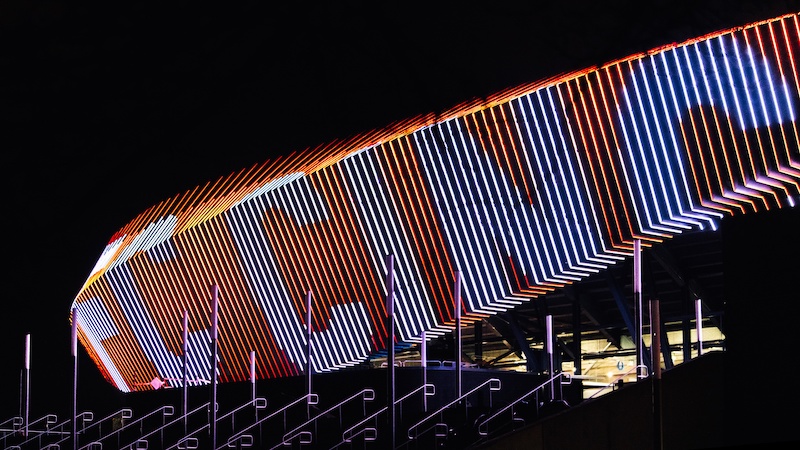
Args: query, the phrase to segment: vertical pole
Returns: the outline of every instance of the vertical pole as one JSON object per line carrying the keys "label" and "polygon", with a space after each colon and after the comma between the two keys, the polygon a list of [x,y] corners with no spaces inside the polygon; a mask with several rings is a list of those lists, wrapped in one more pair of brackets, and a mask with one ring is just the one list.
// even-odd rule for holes
{"label": "vertical pole", "polygon": [[188,433],[187,423],[188,403],[188,310],[184,310],[182,318],[182,412],[184,427],[184,434]]}
{"label": "vertical pole", "polygon": [[547,315],[545,319],[546,331],[546,339],[545,344],[548,357],[548,375],[550,379],[550,400],[552,403],[555,399],[554,364],[553,337],[553,332],[552,315]]}
{"label": "vertical pole", "polygon": [[461,398],[462,392],[461,353],[462,355],[461,340],[461,272],[456,270],[455,275],[454,298],[454,313],[456,321],[455,350],[456,386],[456,398]]}
{"label": "vertical pole", "polygon": [[483,367],[483,351],[482,320],[474,322],[474,339],[475,361],[478,363],[480,367]]}
{"label": "vertical pole", "polygon": [[387,339],[387,369],[388,407],[388,418],[391,435],[391,448],[394,449],[396,442],[396,416],[395,403],[396,399],[395,382],[395,351],[394,340],[395,336],[394,317],[394,257],[390,254],[387,259],[388,270],[386,284],[387,282],[387,291],[386,304],[388,328]]}
{"label": "vertical pole", "polygon": [[255,405],[256,393],[256,368],[255,351],[251,351],[249,355],[250,372],[251,392],[251,399]]}
{"label": "vertical pole", "polygon": [[[251,394],[251,398],[254,414],[254,419],[257,424],[259,417],[258,410],[256,406],[256,362],[255,351],[250,351],[249,357],[250,369]],[[261,436],[261,424],[259,424],[259,440]]]}
{"label": "vertical pole", "polygon": [[651,332],[651,365],[653,372],[652,382],[653,396],[654,442],[654,450],[661,450],[663,446],[662,406],[661,377],[661,348],[660,309],[659,301],[653,298],[650,302]]}
{"label": "vertical pole", "polygon": [[217,381],[218,333],[218,295],[219,289],[217,285],[212,285],[212,313],[211,318],[212,326],[211,330],[212,350],[211,379],[212,385],[210,406],[211,410],[210,428],[212,449],[216,449],[217,439]]}
{"label": "vertical pole", "polygon": [[696,330],[697,344],[698,352],[698,356],[701,356],[703,352],[702,343],[703,343],[702,326],[702,299],[695,299]]}
{"label": "vertical pole", "polygon": [[312,391],[312,362],[311,364],[312,350],[311,339],[312,339],[311,316],[311,311],[312,291],[308,290],[306,297],[306,374],[306,378],[307,398],[306,402],[307,410],[307,420],[311,418],[310,406]]}
{"label": "vertical pole", "polygon": [[[583,375],[582,368],[582,320],[581,322],[582,309],[580,303],[580,299],[577,294],[573,303],[573,341],[575,356],[574,366],[575,368],[575,375]],[[580,378],[578,378],[578,382],[581,383]]]}
{"label": "vertical pole", "polygon": [[642,308],[641,285],[641,241],[637,238],[634,242],[634,297],[635,319],[635,329],[632,334],[632,338],[635,339],[636,351],[636,367],[637,381],[642,376],[641,367],[643,363],[642,332]]}
{"label": "vertical pole", "polygon": [[427,413],[427,395],[425,395],[425,385],[427,385],[427,347],[426,332],[422,330],[421,335],[421,364],[422,370],[423,392],[423,411]]}
{"label": "vertical pole", "polygon": [[30,334],[26,334],[25,341],[24,366],[25,372],[25,389],[24,410],[23,414],[24,424],[23,436],[28,437],[28,429],[30,405],[30,371],[31,349],[31,343]]}
{"label": "vertical pole", "polygon": [[72,311],[71,338],[71,351],[73,359],[73,381],[72,404],[72,428],[71,433],[73,450],[77,450],[78,446],[77,435],[77,392],[78,382],[77,335],[78,311],[75,306]]}
{"label": "vertical pole", "polygon": [[654,378],[661,379],[661,359],[660,322],[660,307],[658,299],[652,299],[650,302],[651,326],[651,365]]}

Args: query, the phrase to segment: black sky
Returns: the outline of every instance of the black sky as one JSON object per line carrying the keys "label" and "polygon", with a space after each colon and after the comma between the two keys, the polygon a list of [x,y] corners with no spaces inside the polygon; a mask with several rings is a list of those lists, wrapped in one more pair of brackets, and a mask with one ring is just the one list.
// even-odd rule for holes
{"label": "black sky", "polygon": [[[72,369],[69,348],[69,306],[111,236],[147,207],[201,184],[283,154],[377,128],[413,115],[445,110],[461,102],[519,84],[590,66],[703,34],[800,10],[798,1],[638,1],[422,2],[277,2],[239,1],[201,7],[192,2],[76,2],[5,0],[0,3],[0,135],[3,199],[3,310],[0,334],[6,354],[0,367],[0,421],[18,413],[25,333],[32,338],[32,415],[69,410]],[[88,397],[103,395],[109,388],[81,349],[81,392]]]}

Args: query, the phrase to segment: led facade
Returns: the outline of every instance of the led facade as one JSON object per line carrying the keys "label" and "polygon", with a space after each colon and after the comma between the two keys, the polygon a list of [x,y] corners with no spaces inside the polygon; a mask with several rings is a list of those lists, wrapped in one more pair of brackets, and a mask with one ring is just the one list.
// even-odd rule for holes
{"label": "led facade", "polygon": [[[722,217],[793,206],[800,198],[800,147],[798,132],[800,32],[797,13],[660,49],[568,75],[506,91],[480,103],[462,104],[444,115],[415,118],[365,135],[269,161],[152,206],[114,235],[71,306],[78,308],[78,337],[106,378],[122,391],[149,389],[155,377],[173,386],[182,386],[182,316],[188,311],[188,382],[203,383],[210,379],[210,302],[212,285],[219,288],[219,381],[248,381],[252,350],[258,379],[299,375],[306,365],[307,326],[311,327],[312,367],[319,372],[355,364],[386,347],[387,256],[393,254],[396,340],[409,341],[453,330],[453,273],[461,272],[462,322],[504,311],[586,277],[631,256],[635,239],[650,246],[688,230],[713,230]],[[306,297],[311,292],[311,324],[306,323]]]}

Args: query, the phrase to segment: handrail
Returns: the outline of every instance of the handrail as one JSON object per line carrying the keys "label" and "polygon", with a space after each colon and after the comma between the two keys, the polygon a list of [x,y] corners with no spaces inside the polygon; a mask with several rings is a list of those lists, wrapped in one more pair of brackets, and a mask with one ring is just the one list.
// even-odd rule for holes
{"label": "handrail", "polygon": [[[62,432],[65,436],[61,439],[53,443],[49,444],[42,448],[42,450],[49,449],[59,449],[61,444],[71,439],[71,432]],[[80,418],[82,423],[85,425],[85,423],[93,421],[95,415],[90,411],[85,411],[78,414],[75,418],[76,422]],[[68,424],[73,419],[68,419],[55,426],[54,429],[62,428]],[[87,429],[86,425],[77,433],[82,433]]]}
{"label": "handrail", "polygon": [[[7,447],[7,450],[20,450],[22,446],[28,443],[41,438],[42,435],[47,433],[62,434],[62,432],[58,432],[53,430],[49,430],[49,425],[56,423],[58,419],[55,414],[48,414],[28,423],[28,431],[27,439],[18,444]],[[38,423],[44,421],[46,426],[48,427],[46,430],[31,430],[30,426]]]}
{"label": "handrail", "polygon": [[[24,423],[24,419],[20,416],[15,416],[9,419],[8,419],[0,424],[0,433],[4,433],[0,435],[4,440],[7,435],[13,434],[19,431]],[[5,429],[4,427],[11,425],[11,429]]]}
{"label": "handrail", "polygon": [[218,417],[217,420],[220,421],[225,419],[231,416],[245,408],[252,405],[256,409],[265,409],[267,406],[267,402],[266,398],[261,397],[257,397],[252,399],[236,408],[223,415]]}
{"label": "handrail", "polygon": [[[441,367],[446,365],[446,363],[450,363],[452,361],[432,360],[425,360],[426,366],[422,365],[423,360],[419,359],[405,359],[401,360],[395,360],[395,366],[400,367],[406,367],[410,363],[415,364],[410,367]],[[388,362],[382,362],[379,367],[383,368],[388,367]],[[470,364],[468,363],[461,363],[464,364]]]}
{"label": "handrail", "polygon": [[114,435],[119,434],[133,426],[142,422],[146,419],[155,415],[161,412],[165,416],[170,416],[174,414],[174,407],[170,405],[164,405],[125,425],[98,439],[83,446],[78,450],[84,450],[94,448],[102,449],[102,441]]}
{"label": "handrail", "polygon": [[[78,434],[85,434],[91,429],[102,424],[104,422],[108,420],[112,420],[119,414],[123,420],[133,417],[132,409],[124,408],[93,423],[83,428]],[[72,436],[67,436],[56,442],[42,448],[42,450],[56,450],[60,449],[60,444],[61,444],[69,440]],[[88,414],[94,414],[89,411],[85,411],[80,415]]]}
{"label": "handrail", "polygon": [[[211,424],[207,423],[198,428],[188,433],[182,438],[178,442],[167,448],[179,448],[180,445],[196,434],[208,428]],[[195,408],[187,412],[177,419],[179,421],[183,420],[189,416],[201,410],[210,406],[210,402],[206,402]]]}
{"label": "handrail", "polygon": [[260,419],[256,422],[229,437],[224,445],[214,450],[220,450],[225,448],[240,438],[244,436],[244,433],[263,423],[279,414],[284,413],[291,407],[296,405],[306,400],[308,405],[313,405],[318,404],[319,399],[317,394],[304,394],[304,395],[285,405],[281,408]]}
{"label": "handrail", "polygon": [[[263,409],[267,407],[267,402],[265,398],[261,397],[257,397],[252,399],[232,410],[217,418],[218,421],[222,420],[251,405],[255,407],[255,409]],[[167,448],[167,450],[178,448],[181,448],[180,445],[187,442],[197,434],[201,432],[211,425],[208,423],[186,434],[174,444]],[[209,402],[194,410],[187,413],[179,418],[181,419],[197,411],[201,408],[210,404]]]}
{"label": "handrail", "polygon": [[133,417],[133,411],[128,408],[123,408],[99,420],[94,422],[83,429],[84,433],[91,429],[100,425],[106,421],[115,419],[119,415],[121,419],[129,419]]}
{"label": "handrail", "polygon": [[[366,432],[369,428],[365,428],[356,433],[351,433],[357,428],[376,418],[381,414],[388,410],[388,406],[385,406],[364,419],[347,429],[342,434],[343,442],[351,442],[352,438],[362,433]],[[429,383],[418,387],[401,397],[394,402],[395,405],[399,405],[405,400],[421,390],[424,390],[424,395],[429,396],[435,395],[435,385]]]}
{"label": "handrail", "polygon": [[[482,436],[488,436],[488,423],[510,409],[512,409],[512,416],[514,407],[539,391],[544,389],[545,387],[554,383],[557,378],[565,377],[570,381],[566,383],[561,381],[562,385],[571,383],[572,377],[569,373],[560,372],[509,404],[495,412],[481,422],[478,426],[478,434]],[[537,408],[538,406],[538,399],[537,401]]]}
{"label": "handrail", "polygon": [[369,388],[365,388],[359,392],[343,400],[296,427],[288,432],[284,433],[282,442],[277,446],[272,448],[273,449],[283,445],[287,445],[291,440],[300,435],[304,434],[301,430],[308,425],[316,422],[316,420],[343,406],[347,403],[359,397],[363,397],[362,401],[371,401],[375,399],[375,393],[373,389]]}
{"label": "handrail", "polygon": [[19,416],[15,416],[11,418],[6,420],[1,423],[0,424],[0,429],[1,431],[3,427],[10,425],[9,424],[13,427],[20,427],[24,423],[24,419]]}
{"label": "handrail", "polygon": [[30,427],[35,424],[44,421],[46,426],[56,423],[58,417],[54,414],[47,414],[41,417],[40,418],[28,423],[28,433],[45,433],[49,430],[32,430]]}
{"label": "handrail", "polygon": [[138,443],[146,440],[157,433],[162,432],[166,428],[184,420],[188,416],[209,407],[210,402],[205,402],[207,403],[202,404],[194,409],[168,422],[163,424],[159,428],[154,429],[147,433],[140,436],[134,441],[119,448],[123,449],[127,449],[134,450],[138,448],[133,446]]}
{"label": "handrail", "polygon": [[644,375],[640,377],[645,379],[648,375],[648,369],[646,365],[638,365],[630,368],[625,372],[619,375],[606,385],[597,390],[596,392],[587,398],[587,400],[594,398],[601,392],[608,388],[613,386],[617,384],[617,382],[634,371],[638,369],[643,369]]}
{"label": "handrail", "polygon": [[500,380],[496,378],[490,378],[476,387],[443,406],[439,409],[422,420],[410,427],[407,433],[408,438],[413,440],[419,437],[419,434],[415,433],[412,436],[412,431],[415,431],[420,426],[431,419],[439,415],[447,409],[460,402],[470,395],[489,385],[490,392],[500,390],[501,386]]}

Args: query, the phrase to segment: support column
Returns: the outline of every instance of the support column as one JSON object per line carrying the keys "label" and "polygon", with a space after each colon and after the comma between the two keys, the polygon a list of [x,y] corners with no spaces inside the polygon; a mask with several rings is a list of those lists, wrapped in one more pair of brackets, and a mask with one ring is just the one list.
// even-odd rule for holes
{"label": "support column", "polygon": [[661,373],[661,346],[660,307],[658,299],[652,299],[650,303],[651,331],[651,367],[653,372],[652,381],[652,394],[653,410],[654,430],[653,434],[654,438],[654,450],[661,450],[663,446],[662,400]]}
{"label": "support column", "polygon": [[698,356],[701,356],[703,353],[703,344],[702,321],[703,321],[702,314],[702,299],[696,299],[695,302],[696,328],[697,347],[698,351]]}
{"label": "support column", "polygon": [[642,286],[641,269],[641,241],[637,239],[634,242],[634,272],[633,277],[635,320],[635,330],[633,330],[631,337],[635,340],[636,356],[636,367],[637,380],[643,377],[641,366],[644,366],[644,353],[642,341],[642,331],[643,327],[642,320],[642,297],[641,290]]}
{"label": "support column", "polygon": [[[581,309],[579,297],[580,294],[576,294],[573,300],[573,343],[575,375],[582,375],[582,332]],[[579,379],[575,381],[581,381]]]}

